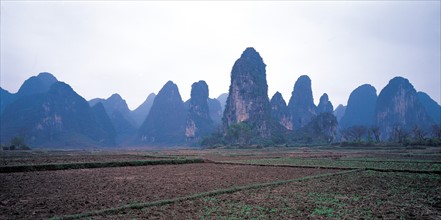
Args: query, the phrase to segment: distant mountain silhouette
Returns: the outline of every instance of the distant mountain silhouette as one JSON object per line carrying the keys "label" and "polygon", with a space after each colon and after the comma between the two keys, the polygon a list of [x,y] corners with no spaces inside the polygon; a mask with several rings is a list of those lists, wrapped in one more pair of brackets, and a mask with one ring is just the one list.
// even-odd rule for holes
{"label": "distant mountain silhouette", "polygon": [[46,93],[50,88],[52,84],[59,81],[51,74],[46,72],[43,72],[36,76],[33,76],[26,80],[24,82],[19,89],[17,93],[13,94],[4,89],[0,88],[0,115],[6,107],[13,102],[18,98],[22,96],[37,94],[42,93]]}
{"label": "distant mountain silhouette", "polygon": [[397,128],[409,131],[415,126],[418,126],[422,129],[427,129],[433,122],[423,106],[420,102],[418,95],[412,84],[406,79],[402,77],[395,77],[389,81],[385,88],[379,94],[375,110],[375,119],[376,125],[380,128],[382,140],[388,139],[393,137],[394,133]]}
{"label": "distant mountain silhouette", "polygon": [[220,95],[217,98],[217,99],[220,103],[221,104],[222,112],[224,112],[226,103],[227,102],[228,94],[229,93],[224,93]]}
{"label": "distant mountain silhouette", "polygon": [[317,107],[317,114],[319,114],[323,113],[328,112],[332,113],[334,111],[332,103],[329,100],[329,98],[327,94],[325,93],[320,97],[320,101]]}
{"label": "distant mountain silhouette", "polygon": [[117,135],[117,133],[110,118],[109,117],[102,103],[96,103],[92,108],[97,124],[98,128],[102,133],[102,139],[99,141],[106,141],[106,145],[107,144],[111,146],[116,145],[115,138]]}
{"label": "distant mountain silhouette", "polygon": [[191,95],[189,102],[188,111],[186,120],[185,135],[188,141],[194,141],[198,140],[202,137],[207,136],[213,132],[214,126],[213,120],[210,117],[208,101],[209,91],[208,86],[205,81],[200,81],[192,84]]}
{"label": "distant mountain silhouette", "polygon": [[418,92],[417,94],[420,102],[423,106],[430,117],[434,123],[441,125],[441,106],[431,98],[430,97],[430,96],[423,92]]}
{"label": "distant mountain silhouette", "polygon": [[307,125],[311,121],[313,117],[317,115],[316,108],[314,104],[311,86],[311,80],[308,76],[304,75],[298,78],[294,86],[293,92],[288,104],[288,109],[292,117],[293,126],[293,130],[301,128]]}
{"label": "distant mountain silhouette", "polygon": [[270,101],[271,105],[271,114],[274,120],[276,120],[281,125],[287,129],[292,130],[293,128],[292,119],[285,101],[282,96],[280,92],[276,92],[273,96]]}
{"label": "distant mountain silhouette", "polygon": [[[424,92],[417,92],[409,80],[402,77],[395,77],[383,88],[378,96],[375,88],[368,84],[361,85],[351,92],[346,106],[340,105],[335,109],[326,93],[321,96],[319,104],[315,106],[312,91],[311,80],[307,75],[300,76],[296,81],[288,105],[278,91],[269,101],[266,75],[266,65],[258,52],[249,46],[234,63],[231,73],[231,81],[228,93],[221,94],[217,99],[210,99],[207,82],[201,80],[192,85],[191,98],[183,104],[177,85],[169,80],[157,94],[151,93],[140,106],[132,111],[128,107],[126,101],[117,93],[106,99],[93,99],[88,102],[74,91],[68,84],[59,81],[51,73],[43,72],[24,81],[17,93],[13,94],[0,87],[0,144],[8,144],[12,138],[21,137],[32,147],[77,148],[136,145],[147,146],[198,145],[214,146],[219,144],[241,147],[248,145],[257,146],[277,146],[327,144],[334,142],[337,134],[345,141],[369,141],[380,134],[382,141],[412,141],[412,133],[420,141],[434,141],[427,134],[435,130],[434,124],[441,125],[441,106]],[[364,138],[351,138],[351,129],[366,128]]]}
{"label": "distant mountain silhouette", "polygon": [[51,74],[46,72],[42,72],[37,76],[33,76],[26,80],[22,85],[18,91],[17,94],[19,96],[29,95],[41,93],[46,93],[54,83],[59,81]]}
{"label": "distant mountain silhouette", "polygon": [[133,119],[132,118],[132,113],[129,108],[125,100],[118,94],[113,94],[107,99],[93,99],[88,102],[92,107],[96,103],[102,103],[105,110],[106,110],[107,114],[111,120],[114,128],[115,128],[117,136],[116,139],[118,145],[123,143],[132,136],[136,136],[137,128]]}
{"label": "distant mountain silhouette", "polygon": [[347,128],[353,126],[364,126],[369,127],[375,124],[374,119],[375,108],[377,99],[376,89],[372,86],[368,84],[364,84],[355,89],[349,96],[348,103],[344,115],[339,122],[339,124],[342,129]]}
{"label": "distant mountain silhouette", "polygon": [[346,106],[344,106],[340,104],[341,105],[338,105],[336,109],[334,111],[334,115],[336,118],[339,124],[341,119],[344,115],[346,110]]}
{"label": "distant mountain silhouette", "polygon": [[94,112],[89,106],[86,100],[80,96],[68,85],[62,82],[57,82],[52,85],[47,93],[39,93],[31,95],[25,95],[19,98],[5,109],[2,115],[2,120],[1,139],[3,143],[14,137],[19,136],[24,137],[27,143],[32,146],[51,147],[80,147],[103,146],[109,146],[113,144],[114,140],[111,133],[110,135],[107,130],[100,129],[99,121],[96,117]]}
{"label": "distant mountain silhouette", "polygon": [[0,115],[6,107],[7,106],[13,102],[15,101],[16,97],[15,95],[4,89],[0,87]]}
{"label": "distant mountain silhouette", "polygon": [[150,93],[152,94],[149,94],[145,101],[138,107],[134,110],[133,110],[131,114],[133,119],[136,124],[136,127],[139,127],[143,122],[146,118],[153,104],[154,98],[155,100],[156,94],[154,93]]}
{"label": "distant mountain silhouette", "polygon": [[220,125],[222,122],[222,117],[223,113],[221,103],[217,100],[219,99],[213,99],[209,98],[208,100],[208,104],[210,117],[213,121],[214,125]]}
{"label": "distant mountain silhouette", "polygon": [[180,144],[185,142],[185,127],[186,111],[177,86],[172,81],[168,81],[158,93],[155,99],[148,115],[138,131],[138,140],[143,145],[167,145]]}

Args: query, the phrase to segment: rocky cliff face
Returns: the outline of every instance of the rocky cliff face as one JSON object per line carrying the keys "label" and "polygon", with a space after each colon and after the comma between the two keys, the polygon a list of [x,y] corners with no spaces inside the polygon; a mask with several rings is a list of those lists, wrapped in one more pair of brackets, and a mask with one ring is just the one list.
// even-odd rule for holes
{"label": "rocky cliff face", "polygon": [[198,140],[201,137],[207,136],[209,134],[213,131],[213,122],[210,116],[208,103],[208,99],[209,93],[208,86],[205,81],[200,81],[192,84],[191,97],[189,101],[188,112],[186,120],[185,135],[188,141]]}
{"label": "rocky cliff face", "polygon": [[141,126],[138,133],[138,138],[141,144],[146,145],[155,145],[178,144],[185,142],[185,133],[186,111],[177,86],[172,81],[168,81],[159,92],[155,99],[148,115],[146,119]]}
{"label": "rocky cliff face", "polygon": [[27,143],[32,146],[57,147],[67,147],[108,146],[114,144],[114,137],[105,130],[100,129],[99,123],[94,112],[89,106],[86,100],[80,96],[68,85],[62,82],[57,82],[52,85],[47,93],[42,93],[22,96],[6,108],[2,115],[2,121],[1,138],[2,142],[10,140],[13,137],[19,136],[24,137]]}
{"label": "rocky cliff face", "polygon": [[339,124],[341,119],[344,115],[346,110],[346,106],[344,106],[340,104],[341,105],[338,105],[336,109],[334,111],[334,113],[333,113],[336,118]]}
{"label": "rocky cliff face", "polygon": [[414,126],[418,126],[423,129],[424,129],[433,124],[433,122],[423,106],[419,101],[417,93],[412,84],[406,79],[402,77],[396,77],[390,80],[388,84],[379,94],[375,110],[375,119],[376,125],[380,128],[382,140],[390,138],[394,135],[394,130],[398,127],[410,131]]}
{"label": "rocky cliff face", "polygon": [[325,93],[320,97],[320,101],[318,106],[317,107],[317,114],[319,114],[323,113],[328,112],[332,113],[334,111],[332,103],[329,100],[329,98],[327,94]]}
{"label": "rocky cliff face", "polygon": [[293,129],[295,130],[301,128],[305,126],[310,122],[313,117],[317,115],[316,111],[316,107],[314,104],[311,86],[311,81],[309,77],[305,75],[299,77],[294,86],[293,92],[288,105],[288,108],[292,117]]}
{"label": "rocky cliff face", "polygon": [[267,93],[268,88],[266,78],[266,66],[258,52],[253,48],[247,48],[242,54],[240,58],[234,64],[231,74],[231,82],[223,118],[223,125],[226,132],[231,125],[243,122],[246,122],[253,132],[260,137],[263,138],[269,137],[271,133],[269,125],[269,121],[271,117],[271,112],[270,105]]}
{"label": "rocky cliff face", "polygon": [[271,105],[271,114],[274,120],[284,127],[289,130],[293,129],[292,119],[285,101],[282,96],[280,92],[276,92],[271,99],[270,103]]}
{"label": "rocky cliff face", "polygon": [[430,97],[430,96],[423,92],[418,92],[417,95],[418,95],[418,99],[425,109],[427,113],[435,124],[441,125],[441,106]]}
{"label": "rocky cliff face", "polygon": [[222,117],[223,113],[221,104],[217,99],[213,99],[209,98],[208,100],[208,104],[210,116],[211,120],[212,119],[215,126],[215,127],[221,124],[222,122]]}
{"label": "rocky cliff face", "polygon": [[139,127],[143,122],[146,118],[153,104],[153,102],[156,96],[154,93],[150,93],[152,94],[149,94],[145,101],[138,107],[134,110],[133,110],[131,115],[136,125],[136,127]]}
{"label": "rocky cliff face", "polygon": [[374,115],[377,98],[376,89],[372,86],[368,84],[364,84],[355,89],[350,95],[348,100],[348,104],[344,115],[341,119],[339,124],[342,129],[347,128],[353,126],[364,126],[369,127],[375,124],[374,121]]}

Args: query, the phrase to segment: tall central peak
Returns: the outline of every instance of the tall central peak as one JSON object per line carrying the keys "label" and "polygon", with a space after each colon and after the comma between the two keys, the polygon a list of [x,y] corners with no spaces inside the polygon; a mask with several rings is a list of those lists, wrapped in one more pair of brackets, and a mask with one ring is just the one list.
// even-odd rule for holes
{"label": "tall central peak", "polygon": [[231,74],[231,82],[223,120],[225,131],[232,125],[239,123],[244,122],[260,137],[270,137],[269,124],[271,109],[267,93],[268,89],[266,78],[266,66],[258,52],[253,48],[249,47],[244,51],[239,59],[234,64]]}
{"label": "tall central peak", "polygon": [[263,62],[263,60],[258,52],[252,47],[249,47],[245,49],[245,50],[242,54],[240,58],[241,60],[248,59],[252,60],[256,60],[260,62],[265,65]]}
{"label": "tall central peak", "polygon": [[294,130],[301,128],[307,125],[312,119],[316,114],[316,107],[314,104],[311,85],[311,79],[306,75],[301,75],[295,83],[291,98],[288,105],[288,108],[293,118],[293,126]]}

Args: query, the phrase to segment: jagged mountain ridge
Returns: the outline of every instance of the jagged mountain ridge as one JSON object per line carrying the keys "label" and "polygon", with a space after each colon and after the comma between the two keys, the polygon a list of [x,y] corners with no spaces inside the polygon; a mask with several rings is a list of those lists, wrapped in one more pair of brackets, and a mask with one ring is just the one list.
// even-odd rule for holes
{"label": "jagged mountain ridge", "polygon": [[25,138],[28,143],[33,146],[52,147],[62,146],[66,147],[97,146],[112,146],[115,138],[99,125],[100,121],[96,119],[96,114],[89,105],[87,101],[76,93],[70,86],[62,82],[55,82],[50,88],[48,92],[22,96],[6,108],[2,114],[2,121],[1,138],[3,142],[17,136],[21,136]]}
{"label": "jagged mountain ridge", "polygon": [[419,100],[417,93],[413,86],[409,81],[409,80],[402,77],[395,77],[389,81],[385,88],[383,88],[378,97],[375,109],[375,114],[374,118],[376,125],[380,128],[382,139],[390,139],[394,135],[395,129],[404,129],[410,131],[413,127],[417,126],[422,129],[428,129],[434,122],[427,113],[426,110]]}
{"label": "jagged mountain ridge", "polygon": [[134,121],[132,117],[132,112],[130,111],[126,102],[119,94],[112,94],[109,98],[105,99],[93,99],[89,101],[90,106],[94,106],[98,103],[102,103],[116,130],[117,134],[132,134],[136,133],[137,128]]}
{"label": "jagged mountain ridge", "polygon": [[[252,48],[247,48],[234,65],[231,74],[237,77],[234,91],[241,96],[236,95],[234,110],[237,120],[231,120],[230,125],[224,126],[224,131],[231,125],[243,122],[249,125],[254,134],[263,139],[270,137],[275,124],[283,126],[287,130],[301,131],[321,129],[323,134],[329,133],[330,138],[333,131],[333,118],[321,114],[332,112],[333,108],[326,93],[321,96],[318,106],[314,105],[311,86],[311,79],[305,75],[299,77],[295,84],[290,101],[287,106],[281,95],[274,95],[270,102],[267,94],[268,86],[266,82],[266,67],[259,53]],[[59,83],[57,79],[49,73],[41,73],[26,80],[15,95],[3,89],[0,90],[1,106],[2,144],[7,142],[12,136],[25,136],[32,138],[31,144],[38,146],[45,144],[53,147],[55,142],[60,145],[72,146],[75,140],[74,136],[78,139],[77,143],[84,143],[89,146],[115,146],[115,138],[119,133],[131,130],[135,134],[141,134],[140,129],[136,129],[136,123],[133,119],[134,111],[130,111],[121,96],[115,94],[107,99],[96,99],[90,101],[91,105],[89,110],[82,109],[82,113],[89,111],[88,121],[93,121],[93,129],[84,127],[88,134],[79,131],[74,123],[70,123],[68,118],[62,123],[67,126],[62,129],[56,125],[57,117],[53,116],[47,117],[46,133],[25,128],[12,112],[24,115],[23,109],[40,109],[41,101],[45,101],[53,85]],[[423,92],[417,92],[406,78],[396,77],[390,81],[377,98],[375,88],[369,85],[363,85],[354,90],[350,96],[345,111],[340,106],[333,112],[337,117],[341,129],[356,125],[381,127],[382,140],[389,139],[397,126],[410,131],[416,126],[429,131],[431,125],[440,124],[441,112],[441,106]],[[209,99],[207,94],[205,117],[211,119],[213,124],[222,123],[221,118],[223,114],[224,122],[227,109],[222,112],[222,97],[227,96],[227,107],[233,94],[230,86],[229,94],[223,94],[216,99]],[[165,140],[159,141],[141,142],[141,144],[151,145],[186,144],[185,132],[186,122],[179,128],[172,128],[172,123],[162,123],[169,127],[169,134],[179,138],[172,142]],[[68,102],[80,95],[73,96],[69,89],[60,89],[58,95],[50,94],[53,102]],[[195,100],[189,99],[180,114],[185,116],[172,122],[186,121],[190,111],[196,112],[194,106],[203,106],[199,104],[190,104]],[[151,103],[153,109],[154,99],[149,96],[146,100],[137,110],[143,109],[144,119],[149,117],[147,101]],[[130,120],[134,129],[122,126],[118,127],[114,124],[123,124]],[[361,88],[366,88],[368,95],[356,95]],[[14,105],[18,105],[20,109],[9,110],[6,115],[4,111]],[[16,125],[9,127],[12,123],[7,117],[17,121]],[[38,118],[40,113],[28,116]],[[66,139],[65,143],[60,144],[60,139]],[[48,142],[40,141],[47,136]],[[58,107],[59,103],[51,103],[51,105]],[[106,101],[113,104],[106,107]],[[364,105],[357,104],[361,99]],[[213,128],[199,130],[204,132]],[[320,123],[329,123],[327,127]],[[21,127],[20,131],[12,127]],[[278,128],[277,132],[285,133]],[[26,118],[31,122],[35,119]],[[99,102],[104,105],[95,105]],[[27,97],[26,101],[20,100]],[[75,115],[79,112],[71,112]]]}

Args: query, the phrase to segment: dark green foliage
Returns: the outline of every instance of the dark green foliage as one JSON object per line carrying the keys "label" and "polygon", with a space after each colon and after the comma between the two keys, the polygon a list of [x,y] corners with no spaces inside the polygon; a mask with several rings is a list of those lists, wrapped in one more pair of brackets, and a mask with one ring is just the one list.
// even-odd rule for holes
{"label": "dark green foliage", "polygon": [[31,148],[26,145],[24,138],[20,137],[16,137],[12,138],[9,145],[7,146],[2,146],[2,149],[5,150],[31,150]]}
{"label": "dark green foliage", "polygon": [[224,132],[220,129],[217,131],[213,132],[210,136],[203,138],[200,144],[201,144],[201,146],[209,148],[214,147],[221,147],[226,145],[227,144],[224,138]]}
{"label": "dark green foliage", "polygon": [[326,112],[318,115],[310,122],[306,128],[307,131],[317,136],[318,138],[330,143],[334,140],[337,126],[337,121],[335,116],[330,112]]}
{"label": "dark green foliage", "polygon": [[204,146],[211,146],[209,147],[220,146],[247,147],[253,146],[257,147],[284,146],[311,145],[328,144],[334,141],[337,124],[336,118],[331,112],[327,112],[314,117],[308,125],[301,129],[294,131],[289,131],[273,120],[270,124],[272,132],[271,136],[267,138],[263,138],[259,137],[249,124],[246,122],[237,123],[230,126],[225,135],[220,132],[213,134],[209,137],[204,139],[201,144]]}
{"label": "dark green foliage", "polygon": [[323,113],[313,117],[310,123],[301,129],[294,131],[289,134],[287,143],[291,145],[298,145],[300,144],[307,145],[330,144],[333,140],[334,142],[337,125],[337,121],[335,117],[331,112],[326,112],[328,113]]}
{"label": "dark green foliage", "polygon": [[240,146],[249,145],[251,140],[252,139],[254,135],[250,127],[247,123],[243,122],[235,124],[231,125],[230,125],[227,131],[225,138],[227,142],[231,145],[236,146],[234,145]]}
{"label": "dark green foliage", "polygon": [[349,141],[360,142],[363,140],[365,140],[366,136],[368,133],[368,129],[366,126],[360,125],[355,125],[344,129],[342,132],[342,135],[345,140]]}

